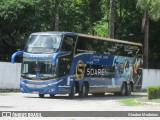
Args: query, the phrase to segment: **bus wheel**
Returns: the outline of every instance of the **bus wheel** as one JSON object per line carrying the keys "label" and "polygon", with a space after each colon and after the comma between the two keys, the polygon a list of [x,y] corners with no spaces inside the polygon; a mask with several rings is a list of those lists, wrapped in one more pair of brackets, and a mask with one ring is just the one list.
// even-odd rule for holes
{"label": "bus wheel", "polygon": [[53,98],[54,98],[55,95],[54,94],[50,94],[50,97]]}
{"label": "bus wheel", "polygon": [[127,87],[125,83],[123,83],[121,89],[120,95],[123,96],[125,96],[127,92]]}
{"label": "bus wheel", "polygon": [[44,94],[39,94],[39,98],[44,98]]}
{"label": "bus wheel", "polygon": [[88,89],[86,84],[84,82],[81,89],[81,90],[79,94],[80,98],[83,98],[88,96]]}
{"label": "bus wheel", "polygon": [[128,96],[131,95],[132,88],[131,84],[128,84],[127,87],[126,95]]}
{"label": "bus wheel", "polygon": [[76,89],[75,82],[72,86],[71,91],[69,95],[69,98],[74,99],[75,97]]}

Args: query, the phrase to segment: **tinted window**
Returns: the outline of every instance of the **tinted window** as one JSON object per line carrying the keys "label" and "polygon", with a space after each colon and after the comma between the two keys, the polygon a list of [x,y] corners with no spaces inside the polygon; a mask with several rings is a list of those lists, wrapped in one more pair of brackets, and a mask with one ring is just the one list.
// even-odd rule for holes
{"label": "tinted window", "polygon": [[62,46],[61,51],[74,51],[75,44],[76,38],[76,36],[65,36],[63,42]]}
{"label": "tinted window", "polygon": [[141,48],[137,46],[130,45],[121,43],[117,43],[104,40],[102,40],[90,38],[79,37],[77,44],[76,51],[76,53],[92,53],[107,54],[123,56],[134,57],[142,57],[142,48]]}
{"label": "tinted window", "polygon": [[94,49],[95,46],[93,46],[93,39],[85,38],[83,37],[79,37],[77,42],[76,53],[96,53],[96,51]]}

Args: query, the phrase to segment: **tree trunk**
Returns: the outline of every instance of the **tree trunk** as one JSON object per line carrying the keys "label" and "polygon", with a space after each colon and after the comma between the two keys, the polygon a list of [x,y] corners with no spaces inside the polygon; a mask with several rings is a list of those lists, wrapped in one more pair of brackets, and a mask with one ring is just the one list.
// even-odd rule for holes
{"label": "tree trunk", "polygon": [[149,53],[148,55],[149,51],[149,20],[148,9],[145,9],[144,16],[145,21],[144,28],[144,68],[149,68]]}
{"label": "tree trunk", "polygon": [[110,0],[110,7],[109,20],[109,36],[110,38],[114,38],[114,0]]}
{"label": "tree trunk", "polygon": [[59,2],[60,4],[59,0],[55,0],[55,31],[59,31]]}

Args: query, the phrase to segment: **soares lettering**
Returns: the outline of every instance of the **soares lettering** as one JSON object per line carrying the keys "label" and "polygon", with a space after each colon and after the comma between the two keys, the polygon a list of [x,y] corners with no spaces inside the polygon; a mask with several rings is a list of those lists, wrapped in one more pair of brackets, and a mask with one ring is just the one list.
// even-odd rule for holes
{"label": "soares lettering", "polygon": [[90,76],[88,75],[95,76],[106,76],[110,75],[110,72],[106,69],[94,69],[90,68],[92,69],[88,68],[87,71],[87,75]]}

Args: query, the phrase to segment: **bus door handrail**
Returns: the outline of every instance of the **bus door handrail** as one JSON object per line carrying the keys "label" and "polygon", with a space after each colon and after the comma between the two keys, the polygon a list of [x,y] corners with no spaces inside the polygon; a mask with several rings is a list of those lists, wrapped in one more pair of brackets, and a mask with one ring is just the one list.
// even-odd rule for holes
{"label": "bus door handrail", "polygon": [[59,52],[54,56],[53,56],[52,60],[53,64],[57,64],[56,63],[57,58],[58,58],[65,55],[71,55],[73,53],[71,52],[67,51],[69,52]]}

